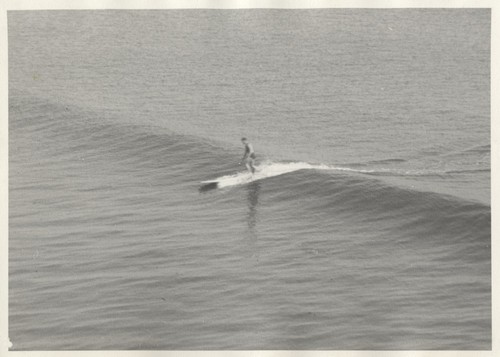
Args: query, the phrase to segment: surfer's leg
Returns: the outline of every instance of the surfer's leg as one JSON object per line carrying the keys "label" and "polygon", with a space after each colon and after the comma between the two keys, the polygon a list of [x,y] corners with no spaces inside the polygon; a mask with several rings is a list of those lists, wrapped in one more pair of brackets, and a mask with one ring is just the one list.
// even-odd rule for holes
{"label": "surfer's leg", "polygon": [[249,163],[249,164],[252,174],[255,173],[256,170],[254,166],[254,161],[252,158]]}

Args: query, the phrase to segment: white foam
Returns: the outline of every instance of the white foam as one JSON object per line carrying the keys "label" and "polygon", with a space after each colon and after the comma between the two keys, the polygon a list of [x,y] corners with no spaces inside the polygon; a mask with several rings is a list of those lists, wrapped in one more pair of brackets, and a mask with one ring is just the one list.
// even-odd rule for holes
{"label": "white foam", "polygon": [[252,175],[247,171],[241,172],[231,175],[222,176],[212,180],[202,181],[202,183],[213,183],[217,182],[219,188],[241,185],[260,180],[285,174],[301,170],[318,170],[341,171],[345,171],[363,173],[368,173],[375,172],[372,170],[362,170],[343,167],[324,165],[326,164],[312,164],[304,162],[292,162],[286,163],[264,162],[257,166],[256,167],[256,172]]}
{"label": "white foam", "polygon": [[233,175],[228,175],[220,177],[216,179],[204,182],[218,182],[218,186],[219,188],[234,186],[245,184],[263,179],[277,176],[296,171],[305,169],[328,170],[333,168],[326,165],[316,165],[302,162],[286,163],[268,163],[270,162],[256,166],[256,171],[253,175],[247,171],[238,173]]}

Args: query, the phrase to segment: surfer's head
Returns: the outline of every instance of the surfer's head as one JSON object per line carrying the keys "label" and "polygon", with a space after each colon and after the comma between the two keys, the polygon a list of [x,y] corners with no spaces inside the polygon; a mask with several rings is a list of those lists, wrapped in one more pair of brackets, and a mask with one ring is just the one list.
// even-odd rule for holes
{"label": "surfer's head", "polygon": [[248,138],[244,137],[241,139],[242,143],[247,143],[247,139]]}

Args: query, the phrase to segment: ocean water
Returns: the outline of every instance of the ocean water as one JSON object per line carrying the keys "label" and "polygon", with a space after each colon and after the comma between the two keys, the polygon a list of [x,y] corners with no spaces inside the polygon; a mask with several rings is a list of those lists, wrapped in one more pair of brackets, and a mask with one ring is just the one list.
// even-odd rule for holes
{"label": "ocean water", "polygon": [[[132,349],[201,350],[293,349],[352,350],[359,349],[491,350],[490,66],[490,11],[485,9],[418,9],[383,10],[320,9],[308,10],[16,11],[8,12],[9,56],[9,336],[16,350]],[[252,180],[238,163],[243,153],[240,137],[247,136],[256,150],[258,172]],[[219,188],[203,190],[201,181],[219,179]]]}

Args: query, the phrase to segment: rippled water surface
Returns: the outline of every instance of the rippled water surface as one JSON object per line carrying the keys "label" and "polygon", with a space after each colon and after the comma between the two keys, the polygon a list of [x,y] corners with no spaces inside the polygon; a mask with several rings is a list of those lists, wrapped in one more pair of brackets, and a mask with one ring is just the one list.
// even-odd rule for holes
{"label": "rippled water surface", "polygon": [[[226,349],[311,349],[334,350],[371,349],[476,349],[491,349],[490,66],[490,12],[486,10],[373,10],[324,9],[318,10],[11,11],[9,15],[9,334],[15,350],[132,349],[203,350]],[[247,136],[257,151],[259,176],[249,181],[238,162],[242,155],[241,136]],[[224,181],[219,187],[200,191],[201,181],[217,179]]]}

